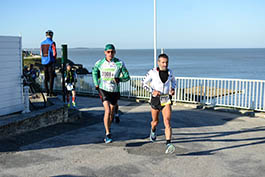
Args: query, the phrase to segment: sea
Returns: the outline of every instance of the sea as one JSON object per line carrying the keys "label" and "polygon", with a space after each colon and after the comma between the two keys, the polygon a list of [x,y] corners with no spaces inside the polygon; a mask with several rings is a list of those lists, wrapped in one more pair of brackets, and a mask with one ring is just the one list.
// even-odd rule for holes
{"label": "sea", "polygon": [[[241,49],[237,48],[238,49],[164,49],[164,51],[169,57],[169,67],[173,72],[176,77],[189,77],[212,78],[229,78],[242,79],[261,80],[265,80],[265,48],[245,48]],[[153,49],[117,49],[116,57],[123,60],[131,76],[144,76],[148,71],[154,67],[154,58]],[[96,48],[68,48],[68,58],[72,60],[75,63],[81,64],[90,71],[91,71],[96,61],[104,57],[104,50]],[[39,49],[27,49],[37,54],[39,53]],[[61,49],[58,49],[58,56],[61,56]],[[157,50],[158,55],[161,51]]]}

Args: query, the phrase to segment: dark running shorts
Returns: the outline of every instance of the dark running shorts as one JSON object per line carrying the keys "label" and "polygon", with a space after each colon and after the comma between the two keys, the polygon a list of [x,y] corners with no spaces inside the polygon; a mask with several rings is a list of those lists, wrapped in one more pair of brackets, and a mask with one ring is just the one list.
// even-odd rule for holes
{"label": "dark running shorts", "polygon": [[110,102],[110,104],[115,105],[116,105],[118,100],[120,97],[120,93],[118,92],[109,92],[101,89],[97,90],[99,91],[99,95],[101,100],[103,101],[101,102],[108,101]]}
{"label": "dark running shorts", "polygon": [[[152,96],[151,99],[151,103],[150,104],[152,109],[159,110],[161,111],[165,106],[161,106],[160,97],[159,96],[155,97]],[[171,106],[173,104],[172,101],[172,97],[170,94]]]}
{"label": "dark running shorts", "polygon": [[69,89],[68,91],[66,87],[66,90],[68,92],[76,91],[75,90],[76,88],[74,84],[73,86],[73,89],[70,91]]}

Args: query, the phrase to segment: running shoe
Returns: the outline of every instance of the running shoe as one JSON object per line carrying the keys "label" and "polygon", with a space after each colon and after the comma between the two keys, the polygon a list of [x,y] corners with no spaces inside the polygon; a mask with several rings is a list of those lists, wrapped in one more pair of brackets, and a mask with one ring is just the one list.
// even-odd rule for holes
{"label": "running shoe", "polygon": [[104,140],[106,144],[111,143],[112,142],[112,138],[110,133],[108,136],[107,134]]}
{"label": "running shoe", "polygon": [[175,147],[173,144],[170,143],[166,145],[166,149],[165,153],[167,154],[171,154],[174,153],[176,148]]}
{"label": "running shoe", "polygon": [[150,141],[154,142],[156,139],[156,133],[152,131],[152,130],[151,128],[150,137]]}

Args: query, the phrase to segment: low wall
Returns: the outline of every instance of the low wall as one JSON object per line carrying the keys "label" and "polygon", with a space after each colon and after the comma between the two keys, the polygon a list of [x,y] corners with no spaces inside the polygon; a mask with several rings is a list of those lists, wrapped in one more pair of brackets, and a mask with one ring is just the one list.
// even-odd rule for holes
{"label": "low wall", "polygon": [[57,98],[52,98],[48,100],[53,103],[53,105],[43,109],[25,114],[22,114],[8,118],[0,120],[0,138],[2,138],[26,132],[49,126],[60,123],[67,122],[71,122],[72,118],[68,116],[68,110],[67,106],[63,105],[65,104]]}

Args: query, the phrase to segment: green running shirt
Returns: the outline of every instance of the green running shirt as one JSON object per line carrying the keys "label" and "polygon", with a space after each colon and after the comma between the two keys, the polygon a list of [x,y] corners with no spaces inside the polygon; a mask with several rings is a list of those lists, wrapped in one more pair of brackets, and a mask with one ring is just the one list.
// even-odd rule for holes
{"label": "green running shirt", "polygon": [[109,62],[104,58],[102,59],[97,61],[93,69],[92,73],[93,81],[95,86],[99,86],[99,88],[109,92],[118,92],[120,91],[119,84],[116,83],[114,79],[117,78],[119,78],[120,82],[125,82],[129,80],[130,78],[129,73],[125,66],[124,62],[118,59],[119,58],[114,58]]}

